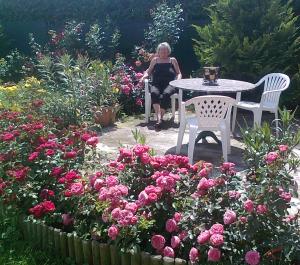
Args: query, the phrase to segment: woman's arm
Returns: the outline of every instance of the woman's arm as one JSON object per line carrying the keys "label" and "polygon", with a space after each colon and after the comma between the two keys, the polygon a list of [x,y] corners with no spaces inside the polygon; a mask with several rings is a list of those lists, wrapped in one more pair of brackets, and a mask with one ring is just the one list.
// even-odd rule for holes
{"label": "woman's arm", "polygon": [[154,66],[156,62],[157,58],[156,57],[152,59],[150,63],[149,68],[145,71],[143,76],[140,80],[140,82],[141,82],[145,81],[143,80],[149,77],[152,73]]}
{"label": "woman's arm", "polygon": [[176,59],[177,58],[172,57],[171,60],[172,63],[175,69],[177,77],[176,75],[176,79],[181,79],[182,77],[181,71],[180,70],[179,65]]}

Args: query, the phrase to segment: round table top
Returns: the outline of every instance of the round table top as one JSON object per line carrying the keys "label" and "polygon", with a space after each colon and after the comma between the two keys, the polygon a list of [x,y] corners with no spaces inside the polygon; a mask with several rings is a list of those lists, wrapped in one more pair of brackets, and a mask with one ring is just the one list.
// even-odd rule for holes
{"label": "round table top", "polygon": [[251,83],[242,81],[226,79],[218,79],[217,81],[217,85],[208,85],[203,83],[203,78],[191,78],[187,79],[172,80],[169,84],[172,86],[180,89],[187,90],[206,92],[233,92],[233,93],[237,92],[241,92],[253,89],[255,88],[255,85]]}

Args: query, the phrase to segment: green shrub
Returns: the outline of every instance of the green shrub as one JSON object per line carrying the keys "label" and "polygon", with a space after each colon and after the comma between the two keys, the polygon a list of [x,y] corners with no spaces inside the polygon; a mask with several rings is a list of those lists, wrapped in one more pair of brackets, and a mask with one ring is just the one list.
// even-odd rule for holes
{"label": "green shrub", "polygon": [[168,6],[167,2],[163,2],[157,6],[156,9],[151,12],[152,22],[149,27],[145,32],[145,40],[147,41],[147,45],[152,51],[160,42],[168,42],[171,46],[177,43],[179,39],[180,35],[182,31],[182,23],[184,20],[182,16],[183,11],[180,4],[178,4],[173,7]]}
{"label": "green shrub", "polygon": [[[202,27],[194,25],[198,37],[194,41],[194,50],[199,60],[202,65],[220,65],[222,68],[222,77],[238,79],[255,82],[264,75],[271,72],[282,72],[287,73],[293,80],[298,70],[298,60],[300,53],[300,45],[299,28],[296,27],[297,18],[294,14],[290,3],[283,4],[280,0],[219,0],[217,3],[209,7],[208,11],[212,21],[207,25]],[[296,87],[296,82],[293,82],[293,95],[299,102],[300,98],[300,87]]]}

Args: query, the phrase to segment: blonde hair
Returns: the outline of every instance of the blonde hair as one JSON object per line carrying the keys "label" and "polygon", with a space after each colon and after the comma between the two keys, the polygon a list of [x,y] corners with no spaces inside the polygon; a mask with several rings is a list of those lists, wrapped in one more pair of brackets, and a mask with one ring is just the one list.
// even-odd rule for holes
{"label": "blonde hair", "polygon": [[166,48],[168,49],[170,55],[171,53],[171,49],[170,45],[166,42],[163,42],[161,43],[157,46],[156,53],[160,53],[159,52],[160,49],[165,47]]}

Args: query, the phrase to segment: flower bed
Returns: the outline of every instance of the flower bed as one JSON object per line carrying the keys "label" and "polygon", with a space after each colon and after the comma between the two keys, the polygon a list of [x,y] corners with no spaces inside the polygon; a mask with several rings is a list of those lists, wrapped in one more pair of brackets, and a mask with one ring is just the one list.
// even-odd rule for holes
{"label": "flower bed", "polygon": [[[194,264],[204,264],[214,262],[221,264],[263,264],[293,264],[299,254],[299,226],[297,216],[287,214],[292,195],[290,189],[292,182],[288,167],[291,163],[291,148],[285,144],[287,134],[283,139],[266,150],[259,160],[259,168],[250,168],[246,183],[236,174],[233,163],[224,163],[219,167],[220,175],[213,177],[213,165],[205,162],[189,165],[187,157],[171,155],[155,156],[150,146],[139,144],[130,149],[121,148],[117,159],[105,165],[97,163],[84,163],[86,153],[96,157],[94,148],[98,141],[98,137],[82,128],[74,127],[62,128],[58,122],[12,112],[2,112],[0,116],[1,174],[0,188],[1,200],[5,205],[13,205],[22,214],[29,215],[25,219],[27,229],[26,236],[35,235],[35,242],[40,242],[40,246],[53,245],[56,250],[75,259],[79,265],[85,260],[92,264],[93,254],[106,260],[100,264],[121,264],[115,260],[121,259],[122,264],[148,264],[140,259],[150,259],[152,264],[185,264],[185,259]],[[142,251],[149,253],[141,255]]]}

